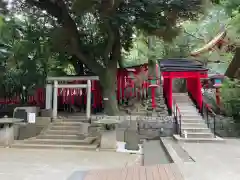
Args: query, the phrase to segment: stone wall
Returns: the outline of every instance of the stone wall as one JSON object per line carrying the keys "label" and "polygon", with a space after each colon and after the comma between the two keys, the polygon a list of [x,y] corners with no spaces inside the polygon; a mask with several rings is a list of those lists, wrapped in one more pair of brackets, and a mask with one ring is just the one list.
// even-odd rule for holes
{"label": "stone wall", "polygon": [[[134,116],[134,118],[130,118],[133,120],[131,121],[136,121],[137,125],[137,130],[141,139],[158,138],[156,137],[162,136],[160,137],[172,136],[174,132],[175,126],[174,128],[173,117],[169,116],[162,117],[158,117],[140,116],[138,117]],[[117,140],[119,141],[123,141],[123,139],[124,133],[127,128],[129,128],[130,120],[128,119],[121,121],[117,128]]]}
{"label": "stone wall", "polygon": [[139,127],[139,134],[144,137],[144,136],[149,137],[155,137],[160,136],[164,137],[168,136],[172,136],[174,132],[174,128],[173,117],[169,116],[165,116],[167,117],[159,117],[155,118],[151,117],[140,117],[138,121]]}

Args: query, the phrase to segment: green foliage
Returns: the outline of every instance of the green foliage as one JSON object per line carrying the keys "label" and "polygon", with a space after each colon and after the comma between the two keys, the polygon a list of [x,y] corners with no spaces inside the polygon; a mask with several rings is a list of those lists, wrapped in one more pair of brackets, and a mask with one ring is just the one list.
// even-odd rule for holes
{"label": "green foliage", "polygon": [[240,114],[239,115],[240,109],[240,85],[238,80],[233,80],[225,79],[223,85],[223,86],[221,89],[221,94],[222,102],[226,111],[228,115],[233,116],[239,118]]}
{"label": "green foliage", "polygon": [[[109,45],[113,47],[114,41],[118,38],[111,38],[112,34],[116,36],[115,32],[119,31],[120,48],[124,50],[124,54],[128,53],[133,47],[136,49],[136,45],[133,35],[137,31],[139,30],[145,34],[156,36],[169,41],[179,34],[180,30],[178,24],[180,20],[191,19],[197,18],[199,12],[202,12],[202,0],[166,0],[162,1],[156,0],[133,0],[129,1],[125,0],[90,0],[86,1],[82,0],[69,0],[63,1],[67,4],[64,8],[68,9],[69,13],[64,15],[66,18],[69,14],[76,26],[76,27],[65,26],[67,23],[63,24],[60,15],[53,12],[58,12],[59,7],[55,1],[45,0],[47,1],[40,1],[37,3],[30,3],[34,0],[28,0],[29,4],[23,8],[19,8],[24,12],[28,12],[35,5],[40,11],[36,10],[31,12],[29,16],[42,16],[42,10],[46,10],[50,15],[59,20],[57,25],[54,21],[47,20],[49,24],[53,25],[56,29],[64,27],[64,30],[56,31],[53,36],[53,42],[55,47],[60,45],[62,46],[55,49],[60,52],[67,52],[74,55],[84,54],[88,62],[83,62],[88,66],[90,61],[105,68],[109,63],[110,55],[112,54],[113,48],[109,48]],[[79,36],[74,36],[68,32],[69,28],[75,28]],[[72,47],[72,39],[76,39],[78,46],[77,48]],[[146,45],[141,45],[137,49],[144,49]],[[139,52],[141,58],[145,58],[142,52]],[[131,56],[135,56],[136,52],[131,52]],[[124,58],[118,57],[119,61]],[[19,5],[24,5],[21,1]],[[78,49],[79,53],[76,53],[76,49]],[[84,59],[77,57],[82,61]],[[62,0],[58,2],[61,4]],[[109,53],[106,52],[110,49]]]}
{"label": "green foliage", "polygon": [[35,19],[28,19],[26,20],[14,18],[6,18],[2,16],[0,26],[0,56],[1,72],[0,77],[2,84],[0,89],[1,95],[5,94],[5,96],[12,97],[16,93],[22,93],[24,86],[30,95],[37,87],[44,87],[45,77],[51,72],[58,62],[57,58],[60,55],[55,53],[52,50],[50,41],[47,35],[50,33],[49,29],[45,27],[40,24],[34,23]]}

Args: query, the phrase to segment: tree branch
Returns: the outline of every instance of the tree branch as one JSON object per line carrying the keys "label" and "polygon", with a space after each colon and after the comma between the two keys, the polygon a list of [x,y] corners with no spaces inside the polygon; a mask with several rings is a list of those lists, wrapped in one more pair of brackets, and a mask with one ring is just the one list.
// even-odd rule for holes
{"label": "tree branch", "polygon": [[190,36],[205,42],[206,41],[202,38],[196,36],[188,32],[184,29],[184,33],[189,34],[187,35],[191,35]]}
{"label": "tree branch", "polygon": [[116,29],[114,34],[115,38],[113,43],[112,52],[110,60],[111,61],[113,62],[114,61],[118,62],[120,67],[124,67],[123,66],[121,55],[121,44],[119,30]]}
{"label": "tree branch", "polygon": [[117,10],[117,9],[119,6],[123,1],[124,0],[102,0],[101,9],[101,13],[100,13],[103,20],[103,22],[107,30],[108,38],[107,46],[106,47],[104,53],[104,58],[106,65],[108,62],[110,53],[113,49],[114,42],[115,40],[114,33],[110,18]]}
{"label": "tree branch", "polygon": [[68,53],[73,54],[85,64],[89,67],[91,67],[91,69],[94,73],[98,74],[102,71],[102,67],[96,62],[92,59],[87,57],[83,52],[81,52],[80,42],[79,41],[81,37],[81,35],[78,30],[77,26],[75,22],[72,18],[69,13],[66,5],[63,0],[37,0],[39,1],[33,0],[26,0],[27,3],[40,9],[45,10],[52,16],[56,18],[57,18],[58,23],[62,25],[62,26],[66,31],[67,32],[66,36],[69,36],[70,43],[70,47],[68,47]]}
{"label": "tree branch", "polygon": [[104,52],[104,60],[107,65],[108,62],[110,53],[112,50],[114,42],[114,33],[111,27],[109,20],[106,20],[105,18],[104,23],[107,30],[108,38],[108,40],[107,45]]}

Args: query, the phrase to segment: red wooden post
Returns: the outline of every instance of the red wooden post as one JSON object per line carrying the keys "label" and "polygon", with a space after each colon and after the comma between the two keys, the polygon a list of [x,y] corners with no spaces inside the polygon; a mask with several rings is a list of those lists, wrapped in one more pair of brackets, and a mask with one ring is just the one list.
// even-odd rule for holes
{"label": "red wooden post", "polygon": [[169,102],[169,108],[172,109],[172,80],[171,71],[170,74],[169,83],[168,81],[169,85],[168,83],[169,89],[168,91],[169,95],[168,94]]}
{"label": "red wooden post", "polygon": [[122,81],[121,86],[121,99],[123,102],[124,96],[125,82],[125,80],[126,73],[124,70],[121,74],[121,83]]}
{"label": "red wooden post", "polygon": [[219,107],[220,105],[220,93],[219,88],[216,88],[216,102]]}
{"label": "red wooden post", "polygon": [[149,88],[151,88],[152,102],[152,106],[155,110],[156,106],[155,95],[155,89],[159,86],[157,84],[156,84],[149,85]]}
{"label": "red wooden post", "polygon": [[198,72],[197,81],[197,90],[198,104],[200,111],[202,108],[202,100],[203,102],[202,94],[201,90],[202,86],[200,78],[200,74]]}
{"label": "red wooden post", "polygon": [[159,75],[159,67],[157,63],[156,65],[156,69],[155,67],[156,73],[156,79],[157,77],[156,84],[159,85],[160,85],[160,80],[158,79]]}
{"label": "red wooden post", "polygon": [[120,101],[120,96],[121,82],[121,73],[120,68],[117,73],[117,99],[119,103]]}
{"label": "red wooden post", "polygon": [[97,106],[97,102],[96,104],[97,98],[96,85],[97,81],[95,80],[93,80],[92,83],[93,99],[93,104],[94,110]]}

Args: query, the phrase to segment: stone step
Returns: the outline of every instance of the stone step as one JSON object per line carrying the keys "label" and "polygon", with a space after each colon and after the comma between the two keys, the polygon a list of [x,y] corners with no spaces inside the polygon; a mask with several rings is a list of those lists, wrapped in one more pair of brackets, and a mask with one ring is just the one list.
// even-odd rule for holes
{"label": "stone step", "polygon": [[183,100],[181,99],[185,100],[189,100],[191,99],[187,96],[173,96],[173,99],[177,101],[178,100]]}
{"label": "stone step", "polygon": [[177,104],[180,109],[183,108],[195,108],[196,109],[195,105],[191,102],[177,102]]}
{"label": "stone step", "polygon": [[187,102],[192,100],[188,97],[183,97],[185,96],[181,97],[173,97],[173,98],[177,103],[181,101],[186,101]]}
{"label": "stone step", "polygon": [[42,144],[59,145],[84,145],[91,144],[97,139],[93,137],[88,137],[83,140],[79,140],[63,139],[36,139],[38,138],[34,139],[24,140],[19,142],[19,143],[30,144]]}
{"label": "stone step", "polygon": [[63,134],[59,135],[55,134],[56,135],[42,134],[44,135],[40,135],[35,138],[40,139],[57,139],[72,140],[82,140],[82,137],[78,135],[61,135]]}
{"label": "stone step", "polygon": [[56,145],[50,144],[29,144],[19,143],[15,143],[10,147],[13,148],[30,149],[60,149],[73,150],[92,151],[96,151],[96,149],[97,149],[99,145],[98,144],[78,145],[66,145],[60,144]]}
{"label": "stone step", "polygon": [[80,125],[84,123],[82,122],[78,122],[64,121],[56,121],[52,123],[53,127],[55,125],[61,125],[74,126],[80,126]]}
{"label": "stone step", "polygon": [[193,119],[182,119],[182,123],[205,123],[205,121],[201,119],[191,120]]}
{"label": "stone step", "polygon": [[195,108],[196,110],[196,106],[191,102],[183,103],[185,102],[177,102],[177,105],[181,108]]}
{"label": "stone step", "polygon": [[189,100],[189,96],[187,95],[175,95],[174,93],[173,98],[188,98]]}
{"label": "stone step", "polygon": [[76,131],[78,130],[49,130],[51,129],[47,130],[44,134],[51,135],[76,135],[80,133],[80,130]]}
{"label": "stone step", "polygon": [[224,139],[220,138],[221,137],[209,138],[188,138],[180,137],[180,136],[175,134],[174,136],[173,134],[174,139],[176,139],[178,141],[188,142],[197,143],[208,143],[217,142],[221,142],[219,143],[225,142]]}
{"label": "stone step", "polygon": [[199,113],[196,109],[192,110],[183,110],[185,109],[181,110],[181,108],[178,109],[180,109],[180,113],[184,115],[188,115],[186,116],[191,115],[199,115]]}
{"label": "stone step", "polygon": [[[76,123],[77,122],[82,123],[80,122],[84,123],[82,122],[87,122],[89,121],[85,118],[83,119],[79,119],[70,118],[66,119],[61,119],[56,121],[67,122]],[[55,121],[54,120],[54,122],[55,122]]]}
{"label": "stone step", "polygon": [[77,130],[75,131],[80,130],[81,127],[79,126],[65,125],[54,125],[48,130]]}
{"label": "stone step", "polygon": [[198,111],[195,107],[189,106],[191,107],[185,107],[179,106],[179,108],[181,112],[186,111],[188,112],[191,111],[195,112]]}
{"label": "stone step", "polygon": [[147,114],[146,110],[145,112],[132,112],[129,114],[136,116],[146,116]]}
{"label": "stone step", "polygon": [[180,113],[184,116],[194,115],[198,116],[199,115],[198,111],[194,110],[181,110],[180,108]]}
{"label": "stone step", "polygon": [[199,127],[193,127],[195,128],[189,127],[183,127],[181,128],[183,132],[185,130],[188,132],[197,132],[195,133],[200,132],[205,133],[209,133],[212,131],[208,128],[204,127],[205,128]]}
{"label": "stone step", "polygon": [[202,117],[199,113],[195,112],[196,113],[190,112],[186,113],[188,112],[180,112],[182,117],[185,118],[185,117],[188,118],[188,117],[195,118],[202,118]]}
{"label": "stone step", "polygon": [[186,98],[173,98],[177,104],[190,104],[188,105],[192,104],[192,101],[190,99]]}
{"label": "stone step", "polygon": [[193,114],[181,113],[181,119],[188,119],[186,120],[191,119],[199,120],[203,119],[202,116],[201,116],[198,114]]}
{"label": "stone step", "polygon": [[185,120],[201,120],[204,118],[199,114],[197,115],[182,115],[182,119]]}
{"label": "stone step", "polygon": [[176,95],[183,95],[188,96],[188,93],[181,92],[177,93],[177,92],[172,94],[175,96]]}
{"label": "stone step", "polygon": [[68,116],[67,119],[71,119],[84,120],[88,118],[84,115],[80,116],[74,115],[72,116]]}
{"label": "stone step", "polygon": [[207,128],[207,125],[204,123],[183,123],[181,124],[182,128],[187,127],[191,128],[190,127],[192,128],[201,127]]}
{"label": "stone step", "polygon": [[[190,132],[186,131],[187,133],[187,138],[214,138],[214,135],[213,134],[209,132],[210,133],[196,132]],[[184,137],[184,132],[182,132],[182,136]]]}

